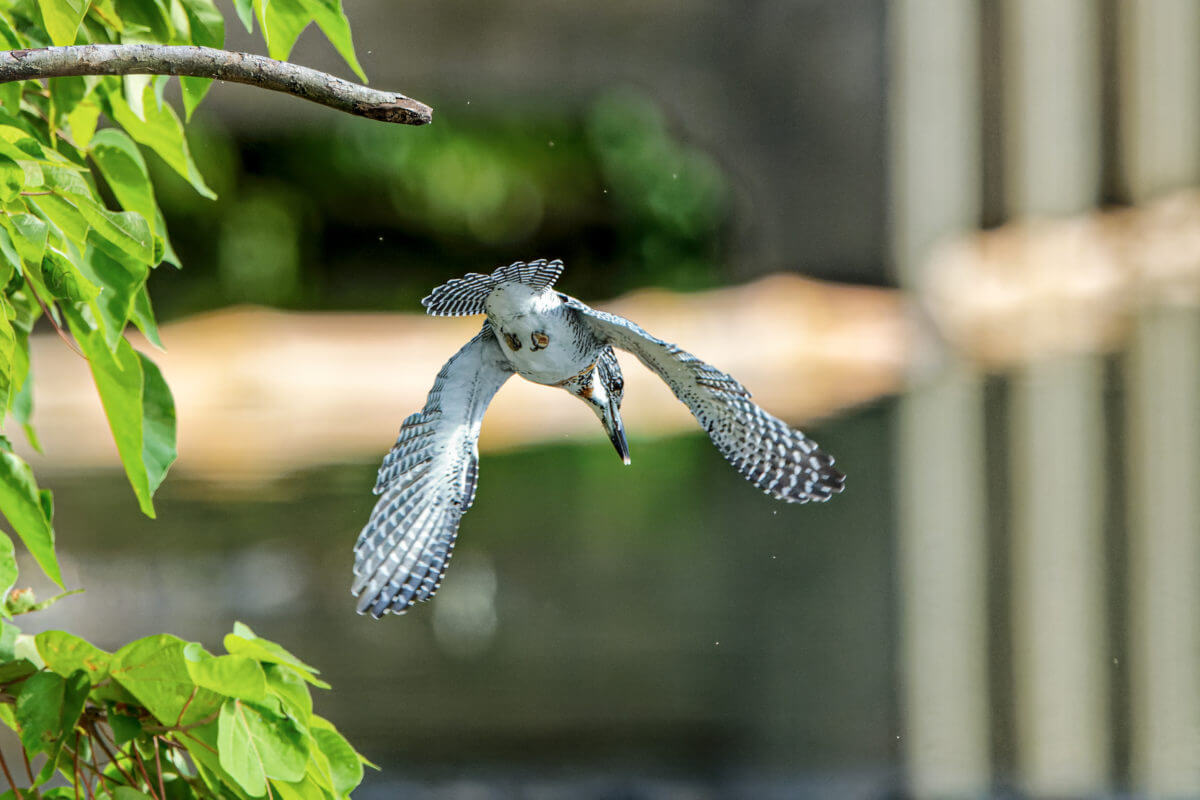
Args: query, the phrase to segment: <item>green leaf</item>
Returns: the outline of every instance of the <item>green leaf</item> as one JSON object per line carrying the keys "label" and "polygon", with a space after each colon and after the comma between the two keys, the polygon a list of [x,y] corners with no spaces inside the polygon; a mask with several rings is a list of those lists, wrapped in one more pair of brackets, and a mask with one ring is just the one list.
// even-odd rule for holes
{"label": "green leaf", "polygon": [[[223,48],[225,35],[223,17],[211,0],[182,0],[189,25],[191,43],[198,46]],[[190,121],[192,114],[211,86],[211,79],[182,76],[180,81],[184,103],[186,119]]]}
{"label": "green leaf", "polygon": [[71,199],[73,203],[87,221],[93,231],[118,250],[147,265],[154,263],[155,251],[150,225],[145,217],[136,211],[114,212],[106,209],[90,197],[83,195],[74,195]]}
{"label": "green leaf", "polygon": [[253,28],[254,10],[252,0],[233,0],[234,7],[239,18],[248,33],[253,33]]}
{"label": "green leaf", "polygon": [[97,22],[102,23],[106,31],[112,31],[118,34],[123,33],[124,25],[115,7],[113,0],[91,0],[91,14]]}
{"label": "green leaf", "polygon": [[0,663],[12,661],[15,657],[15,646],[17,638],[20,634],[20,629],[15,625],[4,621],[0,621]]}
{"label": "green leaf", "polygon": [[47,631],[34,636],[37,651],[48,669],[66,678],[79,669],[87,675],[92,686],[108,677],[112,656],[83,639],[72,634],[61,631]]}
{"label": "green leaf", "polygon": [[205,718],[219,706],[221,697],[196,685],[189,673],[184,653],[187,643],[173,636],[160,634],[135,641],[116,651],[110,665],[110,673],[113,679],[127,690],[163,724],[172,725],[178,720],[183,724],[190,724]]}
{"label": "green leaf", "polygon": [[349,22],[343,11],[341,0],[301,0],[301,2],[339,53],[360,79],[365,83],[367,79],[356,57],[352,40]]}
{"label": "green leaf", "polygon": [[273,782],[272,786],[281,800],[326,800],[331,797],[330,792],[322,786],[310,775],[306,775],[303,780],[294,782]]}
{"label": "green leaf", "polygon": [[364,775],[363,766],[358,754],[340,733],[326,720],[320,717],[313,717],[310,727],[311,733],[321,751],[328,761],[334,790],[339,796],[343,796],[358,786]]}
{"label": "green leaf", "polygon": [[111,793],[112,800],[151,800],[151,796],[129,786],[115,786]]}
{"label": "green leaf", "polygon": [[[18,576],[18,570],[15,558],[15,549],[11,538],[0,531],[0,613],[7,615],[7,608],[2,604],[2,600],[14,586]],[[8,626],[4,629],[6,633],[13,626]]]}
{"label": "green leaf", "polygon": [[219,761],[218,748],[219,725],[216,720],[212,723],[192,729],[182,741],[189,755],[196,766],[198,775],[214,797],[226,798],[231,797],[244,798],[248,797],[222,767]]}
{"label": "green leaf", "polygon": [[143,461],[151,494],[157,490],[177,456],[176,441],[176,414],[172,394],[158,367],[144,354],[138,353],[143,379],[142,397],[143,411]]}
{"label": "green leaf", "polygon": [[6,14],[0,12],[0,42],[9,49],[21,49],[25,44],[9,19]]}
{"label": "green leaf", "polygon": [[29,198],[35,206],[53,226],[53,231],[58,237],[57,245],[62,249],[66,249],[69,242],[78,246],[84,242],[89,227],[87,221],[76,207],[58,195],[53,194]]}
{"label": "green leaf", "polygon": [[312,697],[306,683],[295,670],[276,664],[268,663],[263,666],[267,683],[267,692],[281,703],[283,710],[290,716],[306,723],[312,715]]}
{"label": "green leaf", "polygon": [[[131,111],[141,120],[145,120],[145,89],[151,85],[152,76],[141,74],[128,74],[121,77],[124,96]],[[123,41],[130,42],[127,37],[123,37]]]}
{"label": "green leaf", "polygon": [[153,231],[157,213],[155,195],[146,164],[136,144],[122,130],[110,128],[98,132],[92,137],[89,152],[110,188],[123,209],[139,213],[149,221]]}
{"label": "green leaf", "polygon": [[88,234],[89,244],[79,265],[80,271],[93,283],[101,287],[101,292],[92,305],[102,323],[106,343],[111,351],[116,349],[131,313],[134,298],[144,287],[149,270],[146,265],[121,252],[94,246],[99,243],[99,236],[94,231]]}
{"label": "green leaf", "polygon": [[58,190],[60,194],[91,196],[91,189],[88,183],[77,169],[57,164],[48,164],[40,166],[45,186]]}
{"label": "green leaf", "polygon": [[13,159],[6,155],[0,154],[0,201],[6,202],[17,197],[25,184],[25,170]]}
{"label": "green leaf", "polygon": [[67,123],[75,144],[80,148],[87,148],[96,130],[101,110],[99,105],[93,100],[89,98],[82,101],[71,111],[67,118]]}
{"label": "green leaf", "polygon": [[254,5],[264,40],[268,46],[268,51],[271,57],[280,60],[287,60],[293,46],[301,33],[312,21],[312,17],[299,0],[254,0]]}
{"label": "green leaf", "polygon": [[307,741],[303,730],[291,719],[279,716],[260,706],[230,698],[222,705],[218,722],[218,747],[220,766],[250,795],[256,797],[265,795],[267,780],[298,781],[304,776],[309,756]]}
{"label": "green leaf", "polygon": [[161,108],[152,103],[144,105],[144,120],[134,114],[120,93],[110,91],[106,95],[113,119],[120,124],[134,140],[158,153],[169,166],[191,183],[198,193],[210,199],[217,197],[204,181],[193,160],[179,119],[169,104],[163,104]]}
{"label": "green leaf", "polygon": [[314,668],[304,663],[276,643],[258,637],[251,629],[240,622],[235,622],[233,633],[225,635],[224,646],[229,653],[249,656],[262,662],[280,664],[291,668],[308,682],[321,688],[329,688],[328,684],[314,677],[320,673]]}
{"label": "green leaf", "polygon": [[23,684],[16,704],[16,718],[20,731],[21,742],[26,751],[32,754],[47,750],[62,732],[60,728],[66,682],[63,677],[51,672],[40,671],[30,676]]}
{"label": "green leaf", "polygon": [[173,29],[168,8],[161,0],[115,0],[116,15],[121,19],[124,29],[120,40],[125,43],[145,42],[150,43],[169,43],[172,37]]}
{"label": "green leaf", "polygon": [[9,303],[6,296],[0,294],[0,395],[0,419],[9,406],[16,372],[16,356],[17,338],[11,320],[15,313]]}
{"label": "green leaf", "polygon": [[36,4],[40,9],[45,28],[55,46],[61,46],[70,45],[74,43],[78,29],[89,4],[88,0],[41,0]]}
{"label": "green leaf", "polygon": [[66,735],[72,731],[80,716],[90,687],[87,676],[80,670],[65,678],[54,673],[39,671],[26,678],[17,697],[15,719],[19,728],[22,745],[29,754],[44,752],[48,754],[47,763],[53,764]]}
{"label": "green leaf", "polygon": [[[65,681],[63,703],[60,719],[61,737],[58,745],[60,749],[66,736],[71,733],[82,714],[91,685],[88,676],[84,670],[77,670],[66,677]],[[57,754],[57,747],[54,756],[49,759],[49,763],[53,763]],[[52,776],[52,772],[47,777]]]}
{"label": "green leaf", "polygon": [[107,703],[107,715],[109,724],[113,732],[117,747],[121,747],[126,743],[135,739],[143,733],[143,727],[137,717],[119,713],[116,709],[116,703]]}
{"label": "green leaf", "polygon": [[156,321],[148,293],[144,285],[135,296],[130,318],[142,333],[153,345],[161,350],[165,349],[160,337]]}
{"label": "green leaf", "polygon": [[4,685],[21,680],[38,671],[38,667],[27,659],[22,658],[15,660],[0,664],[0,685]]}
{"label": "green leaf", "polygon": [[143,513],[154,518],[152,496],[176,457],[176,424],[173,398],[158,368],[149,359],[135,351],[124,338],[119,338],[115,351],[110,351],[101,331],[89,328],[76,311],[68,314],[73,334],[86,355],[125,470]]}
{"label": "green leaf", "polygon": [[7,218],[13,226],[13,239],[18,253],[28,267],[39,268],[42,261],[47,242],[49,228],[46,222],[31,214],[14,214]]}
{"label": "green leaf", "polygon": [[152,489],[144,454],[145,448],[142,368],[139,356],[124,338],[119,339],[116,351],[109,350],[102,331],[89,328],[76,311],[68,310],[67,316],[73,333],[86,356],[117,446],[120,458],[143,513],[153,518],[155,514],[151,497]]}
{"label": "green leaf", "polygon": [[188,658],[187,667],[193,681],[200,686],[227,697],[262,703],[266,701],[266,678],[262,665],[251,657],[232,655],[212,656],[202,652],[194,654],[190,649],[184,653]]}
{"label": "green leaf", "polygon": [[181,265],[180,259],[173,249],[161,211],[160,209],[156,215],[156,219],[154,229],[157,237],[161,239],[163,247],[162,261],[169,263],[179,269]]}
{"label": "green leaf", "polygon": [[88,91],[86,79],[82,77],[60,77],[49,80],[49,86],[53,109],[54,118],[58,124],[70,114],[86,95]]}
{"label": "green leaf", "polygon": [[0,452],[0,510],[46,574],[59,586],[63,584],[54,549],[54,534],[49,516],[45,512],[36,481],[28,464],[13,452]]}
{"label": "green leaf", "polygon": [[4,277],[3,286],[7,287],[14,274],[23,274],[23,266],[15,245],[6,227],[0,226],[0,260]]}
{"label": "green leaf", "polygon": [[47,289],[54,298],[83,303],[93,300],[100,294],[100,288],[87,278],[67,256],[52,248],[46,250],[40,269],[42,279]]}

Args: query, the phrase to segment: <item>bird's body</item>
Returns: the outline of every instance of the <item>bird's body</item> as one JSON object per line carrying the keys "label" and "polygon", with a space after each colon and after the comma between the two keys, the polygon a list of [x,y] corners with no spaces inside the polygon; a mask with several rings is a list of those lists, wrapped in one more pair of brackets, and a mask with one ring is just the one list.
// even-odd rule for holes
{"label": "bird's body", "polygon": [[561,261],[515,262],[488,275],[473,273],[439,287],[421,302],[436,316],[487,315],[482,330],[442,367],[423,410],[405,420],[396,443],[382,464],[375,490],[381,496],[356,544],[354,595],[359,597],[358,610],[377,616],[403,612],[415,602],[431,598],[440,585],[457,533],[459,519],[473,502],[478,462],[477,441],[482,417],[493,395],[513,373],[538,384],[560,387],[586,403],[598,417],[625,464],[631,463],[619,411],[623,396],[623,380],[612,347],[627,350],[658,375],[691,410],[720,451],[743,476],[775,498],[791,502],[824,501],[842,490],[844,479],[831,457],[803,434],[759,408],[738,381],[671,344],[655,338],[630,321],[592,308],[551,288],[562,270]]}
{"label": "bird's body", "polygon": [[569,308],[559,294],[550,288],[534,288],[515,281],[499,285],[490,294],[484,304],[489,322],[507,358],[518,375],[533,382],[545,385],[557,385],[569,380],[597,362],[603,343],[579,319],[578,313]]}

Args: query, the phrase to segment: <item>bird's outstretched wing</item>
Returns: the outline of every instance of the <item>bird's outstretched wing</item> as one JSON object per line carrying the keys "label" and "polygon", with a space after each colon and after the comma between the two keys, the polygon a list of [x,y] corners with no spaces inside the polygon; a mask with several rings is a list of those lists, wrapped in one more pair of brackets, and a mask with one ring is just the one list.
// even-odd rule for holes
{"label": "bird's outstretched wing", "polygon": [[738,381],[672,344],[657,339],[629,320],[591,308],[573,298],[561,295],[570,307],[576,309],[598,338],[633,355],[665,381],[679,399],[686,404],[723,455],[745,478],[771,496],[790,502],[823,502],[843,489],[844,477],[834,466],[834,459],[804,434],[768,413],[750,399],[750,394]]}
{"label": "bird's outstretched wing", "polygon": [[462,514],[470,507],[475,493],[478,459],[477,442],[482,418],[492,397],[513,373],[488,323],[482,330],[446,363],[438,375],[423,410],[404,420],[397,441],[380,466],[375,493],[381,495],[355,546],[354,589],[359,613],[370,612],[376,619],[386,613],[402,613],[415,602],[429,599],[437,591],[451,554]]}

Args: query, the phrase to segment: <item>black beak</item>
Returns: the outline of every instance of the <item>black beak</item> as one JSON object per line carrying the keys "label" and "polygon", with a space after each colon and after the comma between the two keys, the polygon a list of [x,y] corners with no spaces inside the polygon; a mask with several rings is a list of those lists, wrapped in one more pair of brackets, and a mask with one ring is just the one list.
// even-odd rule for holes
{"label": "black beak", "polygon": [[622,422],[618,411],[611,404],[606,410],[604,417],[604,426],[618,454],[626,466],[631,463],[629,450]]}

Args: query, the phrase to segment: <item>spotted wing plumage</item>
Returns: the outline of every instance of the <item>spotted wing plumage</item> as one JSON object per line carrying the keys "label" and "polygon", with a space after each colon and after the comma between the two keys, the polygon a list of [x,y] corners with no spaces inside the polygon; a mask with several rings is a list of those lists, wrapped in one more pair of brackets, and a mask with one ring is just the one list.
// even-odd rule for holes
{"label": "spotted wing plumage", "polygon": [[750,399],[750,394],[738,381],[676,346],[654,337],[632,322],[621,317],[593,309],[572,298],[566,298],[569,306],[579,312],[598,338],[632,354],[664,380],[680,400],[686,404],[723,455],[745,478],[771,496],[790,502],[823,502],[843,489],[844,477],[834,466],[834,459],[804,434],[765,411]]}
{"label": "spotted wing plumage", "polygon": [[482,418],[492,397],[513,373],[488,323],[480,332],[446,363],[438,375],[423,410],[404,420],[397,441],[380,466],[375,493],[381,495],[356,544],[353,592],[358,598],[357,611],[379,617],[387,613],[404,613],[413,603],[431,598],[439,587],[457,535],[460,518],[474,500],[478,461],[477,442]]}
{"label": "spotted wing plumage", "polygon": [[501,283],[515,281],[536,288],[545,288],[553,285],[565,267],[561,260],[538,259],[527,262],[519,261],[499,268],[490,275],[470,273],[461,278],[453,279],[435,289],[421,301],[428,314],[435,316],[464,316],[486,313],[485,302],[492,290]]}

